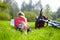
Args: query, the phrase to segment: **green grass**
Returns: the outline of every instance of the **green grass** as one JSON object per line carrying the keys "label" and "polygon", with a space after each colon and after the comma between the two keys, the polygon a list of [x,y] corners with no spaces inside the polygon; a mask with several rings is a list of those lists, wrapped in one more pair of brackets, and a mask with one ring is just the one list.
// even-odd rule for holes
{"label": "green grass", "polygon": [[25,34],[20,32],[20,31],[15,30],[14,27],[10,26],[10,22],[8,21],[0,21],[0,40],[60,40],[60,29],[52,27],[46,26],[42,27],[44,28],[36,29],[34,27],[34,22],[29,22],[27,23],[31,26],[32,30],[27,34],[29,35],[25,35]]}

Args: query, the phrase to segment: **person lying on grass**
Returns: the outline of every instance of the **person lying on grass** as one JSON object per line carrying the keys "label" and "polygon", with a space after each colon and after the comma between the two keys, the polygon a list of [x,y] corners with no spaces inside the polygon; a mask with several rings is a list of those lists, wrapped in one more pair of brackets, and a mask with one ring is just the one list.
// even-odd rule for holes
{"label": "person lying on grass", "polygon": [[14,18],[14,24],[16,29],[22,32],[25,31],[26,33],[27,35],[27,33],[30,29],[28,25],[27,24],[27,19],[24,14],[23,12],[19,12],[17,16],[17,17]]}

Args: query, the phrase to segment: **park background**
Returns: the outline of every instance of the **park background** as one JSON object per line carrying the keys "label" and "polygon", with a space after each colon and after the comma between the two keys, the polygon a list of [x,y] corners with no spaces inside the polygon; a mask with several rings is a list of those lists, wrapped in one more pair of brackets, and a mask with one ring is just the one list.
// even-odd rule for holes
{"label": "park background", "polygon": [[[42,4],[42,1],[41,0],[38,0],[35,4],[33,3],[34,2],[34,0],[29,0],[29,2],[27,2],[27,1],[23,0],[23,2],[20,0],[17,1],[16,0],[0,0],[0,40],[60,40],[60,29],[59,28],[54,28],[54,27],[47,26],[45,25],[43,28],[37,29],[34,28],[35,27],[36,16],[38,16],[40,14],[40,10],[41,8],[40,7],[41,7],[41,5],[43,5],[42,7],[43,7],[43,15],[48,17],[49,20],[54,20],[60,22],[60,6],[58,6],[59,5],[59,0],[54,0],[54,1],[57,1],[55,3],[58,3],[57,5],[54,4],[53,5],[55,5],[54,7],[56,6],[58,6],[57,9],[56,8],[52,9],[52,6],[51,7],[52,3],[51,3],[53,0],[50,2],[50,4],[49,3],[45,5]],[[31,26],[32,29],[31,32],[30,31],[28,35],[23,34],[22,33],[14,29],[14,27],[10,25],[10,21],[11,21],[11,19],[15,18],[17,16],[17,13],[20,11],[24,12],[25,15],[28,21],[28,23]],[[19,7],[19,2],[18,1],[20,1],[21,3]],[[54,9],[56,9],[55,11]],[[46,0],[48,2],[48,1]],[[44,0],[43,1],[44,1]],[[54,10],[54,11],[53,10]]]}

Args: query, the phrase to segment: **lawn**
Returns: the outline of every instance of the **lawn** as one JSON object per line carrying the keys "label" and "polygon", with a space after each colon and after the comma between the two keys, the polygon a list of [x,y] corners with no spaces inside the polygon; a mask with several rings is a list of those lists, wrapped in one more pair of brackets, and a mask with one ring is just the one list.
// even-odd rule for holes
{"label": "lawn", "polygon": [[31,31],[27,34],[29,35],[24,35],[26,34],[19,32],[21,31],[15,30],[16,29],[12,26],[11,26],[9,21],[0,21],[0,40],[60,40],[60,29],[48,26],[45,25],[43,28],[37,29],[33,28],[36,26],[34,26],[34,22],[28,22],[28,23],[31,27]]}

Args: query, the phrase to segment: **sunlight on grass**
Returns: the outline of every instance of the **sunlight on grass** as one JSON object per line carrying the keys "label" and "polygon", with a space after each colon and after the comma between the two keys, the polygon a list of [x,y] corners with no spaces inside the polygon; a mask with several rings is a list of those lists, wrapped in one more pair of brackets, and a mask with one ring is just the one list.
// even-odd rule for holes
{"label": "sunlight on grass", "polygon": [[25,35],[25,34],[20,32],[20,31],[15,30],[15,27],[14,29],[11,25],[10,27],[10,22],[8,21],[0,21],[0,40],[60,40],[60,29],[52,27],[46,26],[42,28],[38,29],[33,28],[35,27],[34,24],[35,26],[34,22],[28,22],[28,23],[31,27],[31,31],[27,34],[29,35]]}

